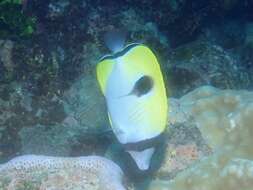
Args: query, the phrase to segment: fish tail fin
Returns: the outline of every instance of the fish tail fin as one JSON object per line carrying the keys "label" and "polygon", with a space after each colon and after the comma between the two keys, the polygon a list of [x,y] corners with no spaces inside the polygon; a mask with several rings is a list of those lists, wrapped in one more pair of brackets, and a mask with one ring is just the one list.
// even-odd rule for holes
{"label": "fish tail fin", "polygon": [[118,30],[114,29],[116,30],[111,30],[107,32],[104,36],[104,40],[107,47],[114,53],[115,53],[123,49],[124,47],[127,33],[125,31],[121,30]]}

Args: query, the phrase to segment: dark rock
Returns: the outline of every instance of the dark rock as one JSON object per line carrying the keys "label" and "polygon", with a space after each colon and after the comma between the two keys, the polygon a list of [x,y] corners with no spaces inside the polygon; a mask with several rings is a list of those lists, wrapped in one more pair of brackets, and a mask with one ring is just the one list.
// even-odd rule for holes
{"label": "dark rock", "polygon": [[246,89],[250,87],[253,81],[251,72],[243,67],[233,55],[219,46],[215,44],[208,42],[199,40],[189,44],[180,47],[170,52],[168,63],[164,67],[165,72],[168,83],[168,90],[170,95],[173,96],[179,97],[193,89],[201,85],[206,85],[210,84],[216,87],[223,89]]}

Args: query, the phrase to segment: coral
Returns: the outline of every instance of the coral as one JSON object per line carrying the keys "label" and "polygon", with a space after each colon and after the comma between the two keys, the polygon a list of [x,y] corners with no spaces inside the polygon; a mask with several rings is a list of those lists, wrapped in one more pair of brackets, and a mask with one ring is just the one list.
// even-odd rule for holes
{"label": "coral", "polygon": [[123,173],[119,167],[111,161],[102,157],[92,156],[71,158],[42,156],[30,155],[17,157],[2,165],[0,165],[0,186],[2,190],[8,189],[12,190],[21,189],[39,189],[43,190],[50,189],[54,190],[58,189],[67,190],[79,189],[100,190],[125,190],[125,189],[122,183],[123,177]]}
{"label": "coral", "polygon": [[175,179],[170,181],[160,180],[156,180],[151,183],[149,190],[198,190],[202,189],[206,190],[210,190],[214,189],[219,190],[239,190],[237,189],[251,190],[253,185],[253,161],[251,160],[236,158],[231,159],[227,162],[224,162],[224,158],[225,154],[218,154],[205,159],[178,175]]}
{"label": "coral", "polygon": [[186,168],[190,165],[195,161],[199,159],[199,155],[198,148],[195,144],[177,145],[173,144],[168,144],[167,149],[166,147],[166,152],[164,160],[165,160],[160,169],[156,172],[156,176],[165,176],[169,174],[167,173],[171,173],[173,172],[182,170]]}
{"label": "coral", "polygon": [[206,86],[197,89],[181,98],[180,101],[181,106],[185,113],[189,114],[189,117],[194,119],[194,121],[198,127],[202,134],[202,135],[207,142],[214,150],[222,148],[226,148],[230,147],[242,149],[238,147],[244,147],[241,151],[250,151],[250,149],[244,149],[253,142],[249,135],[253,133],[252,132],[251,125],[249,124],[253,122],[252,114],[253,116],[253,92],[247,91],[220,90],[210,86]]}
{"label": "coral", "polygon": [[[184,114],[178,115],[178,120],[173,122],[176,122],[192,123],[196,125],[204,138],[214,153],[210,156],[202,158],[201,160],[179,174],[171,181],[160,180],[154,181],[151,184],[150,189],[181,190],[215,189],[219,190],[226,189],[232,190],[243,189],[250,190],[253,186],[253,156],[252,145],[253,141],[252,137],[253,131],[252,125],[253,119],[253,92],[242,90],[238,91],[234,90],[222,90],[209,86],[203,86],[191,92],[180,98],[177,102],[175,110],[184,112]],[[181,119],[180,116],[184,116],[185,113],[188,119],[186,121]]]}

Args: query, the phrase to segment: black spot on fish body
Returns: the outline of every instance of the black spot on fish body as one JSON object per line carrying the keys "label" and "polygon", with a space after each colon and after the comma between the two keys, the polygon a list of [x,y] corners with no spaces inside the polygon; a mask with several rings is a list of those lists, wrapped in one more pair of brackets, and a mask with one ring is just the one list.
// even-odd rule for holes
{"label": "black spot on fish body", "polygon": [[137,96],[138,97],[139,97],[146,94],[151,91],[152,87],[153,89],[154,82],[152,78],[149,76],[145,75],[143,76],[137,81],[136,82],[132,91],[130,94],[133,94]]}

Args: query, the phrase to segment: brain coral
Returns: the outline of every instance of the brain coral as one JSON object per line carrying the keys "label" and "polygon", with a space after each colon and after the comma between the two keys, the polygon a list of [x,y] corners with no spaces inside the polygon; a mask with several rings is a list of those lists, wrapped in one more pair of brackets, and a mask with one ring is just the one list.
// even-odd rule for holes
{"label": "brain coral", "polygon": [[201,160],[182,172],[171,181],[161,180],[156,180],[151,183],[150,190],[209,190],[239,190],[237,189],[249,190],[253,190],[253,151],[252,147],[253,141],[253,92],[242,90],[238,91],[234,90],[222,90],[209,86],[203,86],[189,93],[178,100],[173,104],[172,111],[170,117],[174,116],[173,124],[179,122],[190,123],[194,123],[200,131],[203,137],[213,150],[212,156],[202,158]]}
{"label": "brain coral", "polygon": [[97,156],[92,156],[72,158],[27,155],[15,158],[0,166],[0,190],[12,190],[21,189],[32,190],[37,189],[44,190],[48,189],[53,190],[102,190],[125,190],[122,184],[123,177],[123,173],[119,167],[111,161],[105,158]]}

